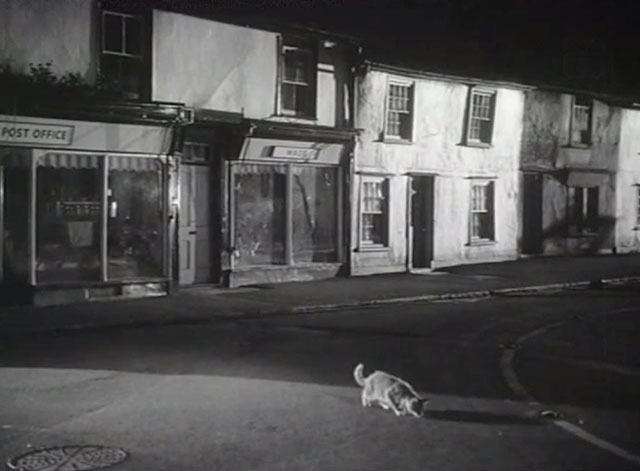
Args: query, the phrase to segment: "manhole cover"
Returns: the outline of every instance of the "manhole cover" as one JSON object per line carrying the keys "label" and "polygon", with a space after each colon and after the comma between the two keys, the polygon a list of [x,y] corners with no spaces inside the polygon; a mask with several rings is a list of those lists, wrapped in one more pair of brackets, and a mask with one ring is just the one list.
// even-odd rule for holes
{"label": "manhole cover", "polygon": [[100,469],[119,464],[127,458],[127,452],[119,448],[87,445],[81,446],[64,446],[32,451],[6,461],[9,469],[21,471],[74,471]]}

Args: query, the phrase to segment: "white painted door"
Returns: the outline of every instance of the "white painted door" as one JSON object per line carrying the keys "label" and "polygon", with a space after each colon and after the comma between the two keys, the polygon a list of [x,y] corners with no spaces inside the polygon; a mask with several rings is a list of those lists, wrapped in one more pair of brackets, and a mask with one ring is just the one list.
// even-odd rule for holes
{"label": "white painted door", "polygon": [[211,281],[211,251],[210,228],[210,199],[209,166],[194,166],[195,176],[195,226],[196,231],[195,242],[196,246],[195,273],[195,283],[206,283]]}
{"label": "white painted door", "polygon": [[193,284],[195,279],[196,253],[196,239],[197,231],[196,227],[195,198],[196,167],[189,165],[180,165],[180,201],[179,224],[179,262],[180,268],[179,273],[181,285],[186,285]]}

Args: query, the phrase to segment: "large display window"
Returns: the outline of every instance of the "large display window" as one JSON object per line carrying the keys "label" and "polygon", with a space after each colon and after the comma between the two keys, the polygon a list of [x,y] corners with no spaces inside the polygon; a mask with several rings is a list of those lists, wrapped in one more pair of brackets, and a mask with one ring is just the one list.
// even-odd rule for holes
{"label": "large display window", "polygon": [[337,167],[290,164],[234,163],[231,168],[234,188],[233,201],[233,214],[234,264],[238,267],[265,265],[292,265],[338,261],[338,229],[340,224],[338,206],[339,171]]}
{"label": "large display window", "polygon": [[156,277],[162,275],[163,240],[162,235],[163,188],[161,163],[155,159],[130,157],[109,157],[108,190],[108,216],[107,221],[108,279],[124,279],[134,277]]}
{"label": "large display window", "polygon": [[100,282],[114,280],[151,279],[167,276],[166,231],[167,217],[166,160],[153,156],[102,155],[87,153],[63,153],[24,149],[13,151],[10,156],[6,149],[0,149],[0,167],[2,203],[2,229],[3,233],[2,260],[3,282],[43,284],[74,282]]}

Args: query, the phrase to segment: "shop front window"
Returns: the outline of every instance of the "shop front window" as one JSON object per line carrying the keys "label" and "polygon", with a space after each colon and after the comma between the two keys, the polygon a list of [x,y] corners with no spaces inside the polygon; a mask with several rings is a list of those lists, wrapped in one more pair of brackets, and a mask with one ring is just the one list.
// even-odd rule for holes
{"label": "shop front window", "polygon": [[98,156],[86,155],[48,154],[40,158],[36,172],[37,185],[36,200],[36,282],[58,282],[88,280],[97,280],[101,279],[100,232],[102,189]]}
{"label": "shop front window", "polygon": [[235,244],[236,262],[238,266],[267,265],[285,264],[285,232],[286,166],[247,164],[234,165],[235,230]]}
{"label": "shop front window", "polygon": [[162,164],[157,159],[120,156],[109,156],[108,160],[107,219],[107,269],[109,279],[124,279],[138,277],[158,277],[163,275],[163,248],[162,225],[163,203]]}
{"label": "shop front window", "polygon": [[292,179],[293,259],[295,263],[304,262],[337,262],[337,190],[338,186],[337,169],[331,168],[294,166],[292,170]]}
{"label": "shop front window", "polygon": [[28,281],[29,260],[28,255],[28,211],[26,211],[26,204],[29,200],[28,192],[31,154],[24,150],[0,150],[0,162],[2,179],[3,201],[2,213],[3,217],[2,226],[2,267],[3,281],[7,283],[24,283]]}

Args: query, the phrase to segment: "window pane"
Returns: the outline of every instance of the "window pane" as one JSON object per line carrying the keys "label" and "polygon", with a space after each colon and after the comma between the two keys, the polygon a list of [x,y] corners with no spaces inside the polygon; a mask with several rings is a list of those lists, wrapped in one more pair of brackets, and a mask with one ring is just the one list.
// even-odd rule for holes
{"label": "window pane", "polygon": [[108,259],[108,279],[120,279],[132,277],[158,277],[163,275],[163,248],[162,225],[163,195],[161,163],[151,158],[121,157],[109,157],[109,166],[108,183],[109,187],[107,235]]}
{"label": "window pane", "polygon": [[493,182],[485,184],[476,184],[472,185],[471,199],[471,239],[494,240],[493,187]]}
{"label": "window pane", "polygon": [[286,49],[284,53],[284,77],[285,81],[305,84],[309,84],[310,72],[310,54],[303,51],[292,49]]}
{"label": "window pane", "polygon": [[4,200],[3,213],[4,217],[3,226],[3,267],[4,281],[8,283],[16,282],[21,283],[27,282],[29,265],[28,260],[28,213],[25,208],[29,199],[28,194],[30,169],[27,165],[31,155],[24,155],[20,150],[14,154],[6,156],[8,160],[15,160],[16,165],[12,165],[8,162],[4,162]]}
{"label": "window pane", "polygon": [[105,51],[115,52],[120,53],[124,52],[123,41],[123,18],[119,15],[105,13],[103,23],[103,35],[104,39],[103,46]]}
{"label": "window pane", "polygon": [[264,165],[244,164],[234,166],[235,186],[234,190],[235,202],[235,245],[237,256],[236,261],[238,266],[285,264],[285,202],[286,180],[285,167]]}
{"label": "window pane", "polygon": [[142,31],[140,18],[135,17],[125,17],[125,52],[128,54],[137,55],[141,55],[142,51]]}
{"label": "window pane", "polygon": [[99,280],[101,276],[101,267],[99,243],[102,198],[100,173],[95,159],[69,155],[50,161],[54,166],[38,166],[37,171],[37,192],[36,277],[38,282],[51,282],[93,280]]}
{"label": "window pane", "polygon": [[364,181],[362,185],[361,196],[362,199],[361,204],[362,218],[361,225],[361,239],[363,243],[386,244],[386,226],[387,216],[386,193],[386,186],[384,180],[378,181]]}
{"label": "window pane", "polygon": [[337,258],[337,207],[336,203],[337,187],[337,170],[333,168],[301,167],[294,166],[293,171],[292,195],[293,239],[293,254],[294,262],[335,262]]}

